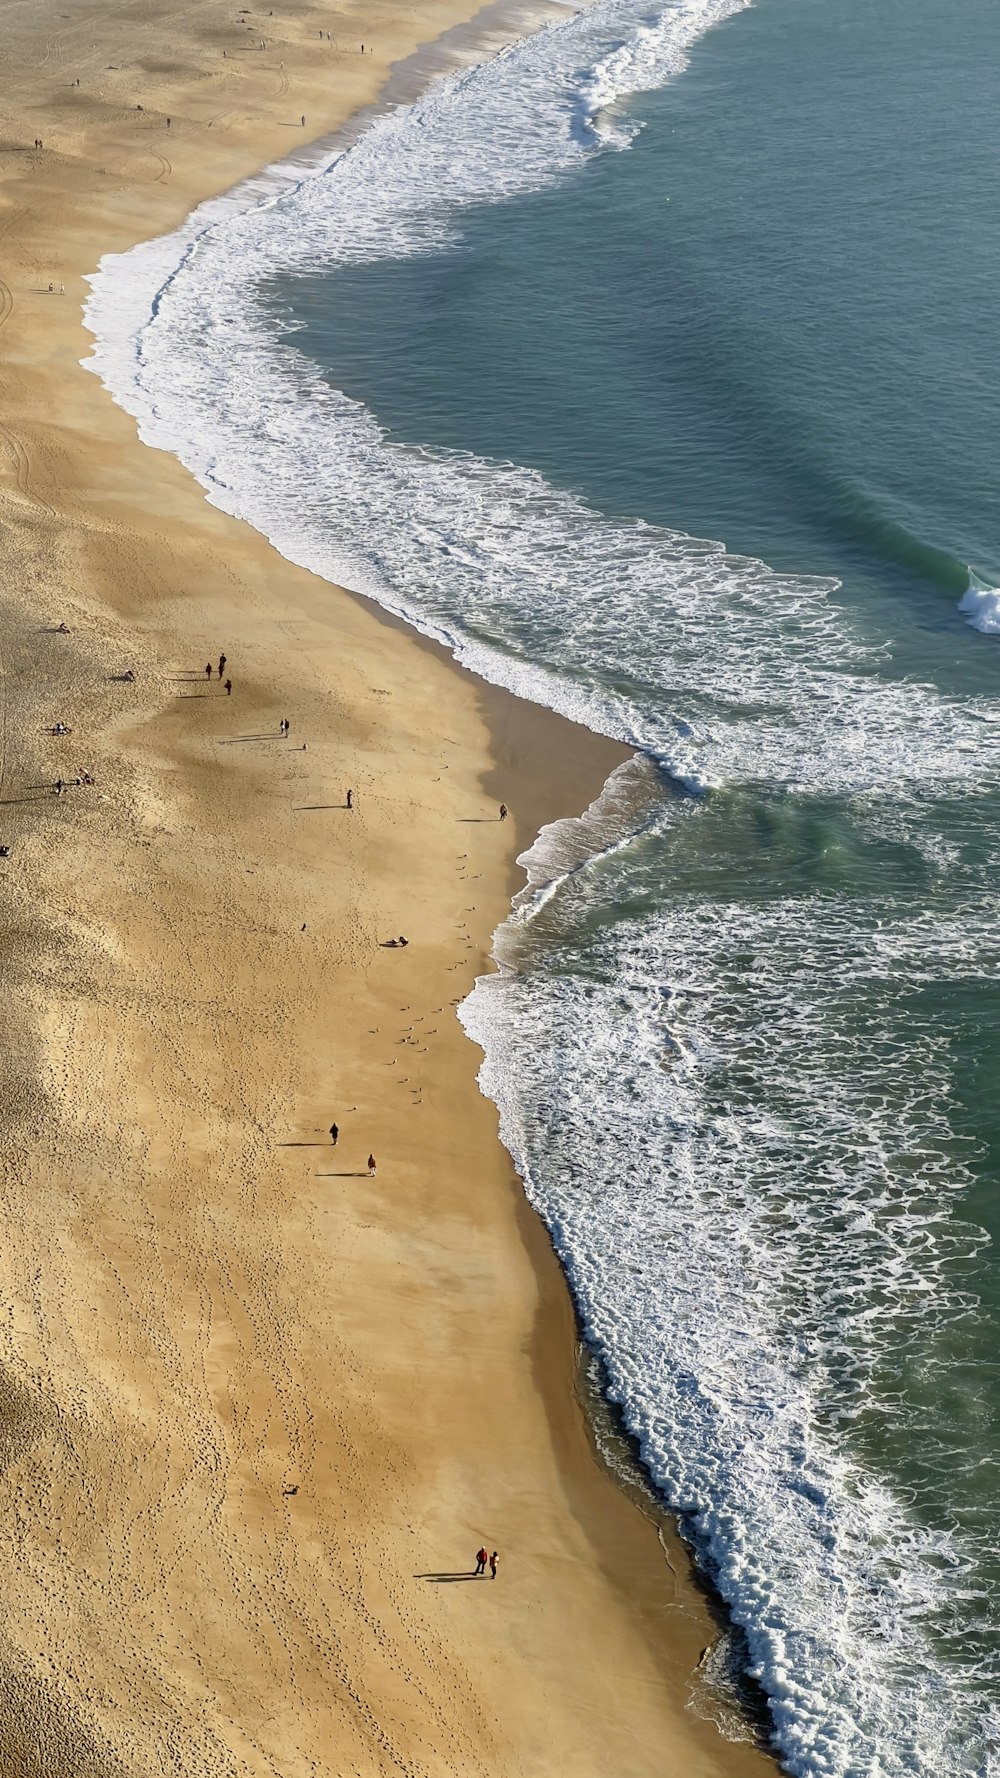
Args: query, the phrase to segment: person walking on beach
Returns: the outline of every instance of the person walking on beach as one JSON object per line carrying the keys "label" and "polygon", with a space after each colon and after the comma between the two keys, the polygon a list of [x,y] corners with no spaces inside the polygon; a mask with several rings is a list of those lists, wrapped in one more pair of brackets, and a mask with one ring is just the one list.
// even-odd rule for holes
{"label": "person walking on beach", "polygon": [[225,653],[221,653],[219,658],[218,667],[218,676],[221,681],[227,660]]}
{"label": "person walking on beach", "polygon": [[346,808],[351,811],[353,807],[353,791],[349,788],[346,793]]}
{"label": "person walking on beach", "polygon": [[207,680],[211,681],[213,669],[210,662],[206,664],[205,672]]}
{"label": "person walking on beach", "polygon": [[336,1147],[338,1142],[339,1134],[339,1127],[335,1121],[330,1127],[330,1134],[332,1146]]}
{"label": "person walking on beach", "polygon": [[232,688],[232,682],[230,678],[225,681],[225,689],[227,697],[231,696]]}
{"label": "person walking on beach", "polygon": [[374,1155],[370,1153],[369,1155],[367,1164],[369,1177],[376,1177],[376,1163]]}
{"label": "person walking on beach", "polygon": [[498,1560],[498,1552],[493,1551],[489,1559],[489,1563],[491,1575],[491,1579],[495,1580],[497,1574]]}
{"label": "person walking on beach", "polygon": [[481,1547],[476,1556],[476,1577],[484,1576],[488,1557],[485,1547]]}
{"label": "person walking on beach", "polygon": [[507,819],[508,814],[508,810],[505,803],[501,803],[499,810],[499,819],[501,822]]}

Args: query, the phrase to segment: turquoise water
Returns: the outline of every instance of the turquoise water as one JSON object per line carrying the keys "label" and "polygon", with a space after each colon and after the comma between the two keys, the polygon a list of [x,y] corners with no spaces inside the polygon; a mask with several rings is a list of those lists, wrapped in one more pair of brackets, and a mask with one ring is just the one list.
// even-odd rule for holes
{"label": "turquoise water", "polygon": [[224,214],[104,267],[95,298],[102,373],[151,438],[176,450],[219,503],[257,523],[286,554],[401,611],[481,672],[642,748],[590,812],[543,834],[528,856],[529,887],[495,941],[501,965],[463,1008],[507,1142],[566,1268],[588,1336],[649,1472],[725,1597],[767,1701],[775,1752],[802,1778],[945,1778],[1000,1772],[998,1109],[1000,784],[1000,557],[993,450],[1000,420],[1000,366],[992,349],[1000,253],[989,100],[1000,55],[1000,10],[975,0],[947,10],[923,0],[671,0],[659,6],[600,0],[593,8],[378,124],[347,155],[265,207]]}

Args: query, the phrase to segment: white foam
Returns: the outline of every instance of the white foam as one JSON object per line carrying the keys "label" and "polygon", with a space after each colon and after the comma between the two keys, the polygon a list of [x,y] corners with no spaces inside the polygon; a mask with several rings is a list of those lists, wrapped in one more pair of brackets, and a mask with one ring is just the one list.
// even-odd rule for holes
{"label": "white foam", "polygon": [[1000,634],[1000,588],[987,585],[980,580],[974,574],[970,574],[970,585],[959,604],[959,610],[966,614],[971,626],[987,634]]}
{"label": "white foam", "polygon": [[637,754],[613,770],[597,798],[582,815],[564,818],[544,826],[531,845],[516,861],[526,874],[525,887],[514,897],[513,912],[517,925],[531,920],[568,879],[582,870],[594,870],[605,860],[631,845],[636,834],[655,820],[662,804],[662,783],[650,760]]}

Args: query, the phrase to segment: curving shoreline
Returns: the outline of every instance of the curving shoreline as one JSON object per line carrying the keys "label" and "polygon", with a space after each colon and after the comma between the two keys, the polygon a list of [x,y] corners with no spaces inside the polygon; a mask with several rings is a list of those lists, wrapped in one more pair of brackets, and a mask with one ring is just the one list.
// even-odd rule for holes
{"label": "curving shoreline", "polygon": [[[664,1565],[655,1531],[594,1461],[573,1387],[574,1319],[561,1272],[496,1139],[496,1113],[475,1089],[475,1053],[456,1022],[442,1019],[418,1065],[421,1105],[387,1088],[407,1031],[468,987],[506,910],[514,855],[546,821],[586,806],[623,750],[464,675],[434,646],[275,556],[262,537],[212,508],[172,457],[138,448],[132,424],[82,371],[81,281],[103,252],[162,230],[281,151],[292,109],[326,130],[375,99],[394,61],[462,16],[462,8],[357,8],[378,49],[345,72],[317,65],[318,11],[269,24],[283,49],[241,54],[231,13],[211,6],[151,25],[107,6],[80,24],[17,20],[2,55],[9,99],[0,272],[11,294],[3,328],[5,581],[2,905],[11,1025],[2,1059],[7,1119],[4,1370],[5,1761],[15,1770],[474,1772],[748,1773],[772,1768],[749,1748],[728,1746],[683,1708],[692,1669],[712,1628],[696,1588]],[[417,1578],[462,1568],[482,1536],[503,1550],[502,1584],[487,1596]],[[234,702],[202,683],[203,662],[226,649]],[[84,766],[96,784],[56,800],[46,786]],[[483,872],[473,908],[459,863],[475,844]],[[335,1180],[323,1134],[333,1114],[343,1125]],[[516,814],[508,829],[484,820],[502,795]],[[402,927],[412,941],[404,958],[379,944]],[[357,820],[345,828],[344,784],[357,789]],[[69,745],[40,731],[57,719],[72,727]]]}

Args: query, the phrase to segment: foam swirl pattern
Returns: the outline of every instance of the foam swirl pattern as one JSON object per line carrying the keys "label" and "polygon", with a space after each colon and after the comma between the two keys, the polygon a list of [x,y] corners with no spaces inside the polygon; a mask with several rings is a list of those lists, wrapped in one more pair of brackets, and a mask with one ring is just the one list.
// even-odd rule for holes
{"label": "foam swirl pattern", "polygon": [[[501,1107],[503,1136],[564,1260],[586,1326],[650,1472],[675,1506],[745,1633],[788,1769],[801,1775],[995,1772],[999,1656],[993,1516],[978,1513],[973,1493],[957,1519],[955,1469],[963,1460],[929,1408],[921,1381],[960,1370],[983,1233],[960,1212],[972,1157],[954,1135],[949,1032],[938,1015],[919,1011],[923,989],[939,968],[952,982],[989,983],[998,968],[995,903],[975,923],[901,911],[892,897],[861,912],[848,895],[757,904],[676,896],[661,916],[609,924],[598,911],[615,901],[607,877],[626,867],[619,852],[596,859],[500,934],[505,973],[482,980],[462,1016],[487,1055],[481,1082]],[[881,1460],[890,1444],[922,1456],[906,1490],[885,1482]],[[665,828],[656,842],[645,832],[634,848],[667,847],[683,873],[683,844]],[[632,896],[642,860],[627,860]]]}

